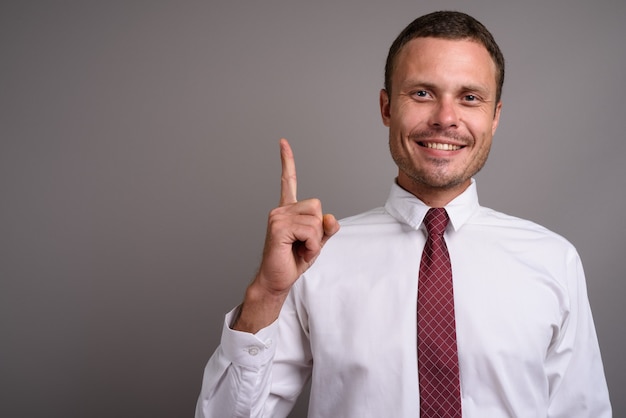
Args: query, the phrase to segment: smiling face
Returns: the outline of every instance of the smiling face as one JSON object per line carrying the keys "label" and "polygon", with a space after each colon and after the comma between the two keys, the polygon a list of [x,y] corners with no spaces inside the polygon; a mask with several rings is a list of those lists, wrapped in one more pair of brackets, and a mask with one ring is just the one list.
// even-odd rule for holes
{"label": "smiling face", "polygon": [[384,89],[380,94],[380,103],[383,122],[389,129],[389,143],[392,156],[399,169],[398,184],[431,206],[443,206],[466,189],[471,184],[471,179],[485,164],[500,115],[501,103],[496,103],[496,67],[485,47],[471,40],[451,40],[428,37],[414,39],[407,43],[399,53],[392,78],[391,98]]}

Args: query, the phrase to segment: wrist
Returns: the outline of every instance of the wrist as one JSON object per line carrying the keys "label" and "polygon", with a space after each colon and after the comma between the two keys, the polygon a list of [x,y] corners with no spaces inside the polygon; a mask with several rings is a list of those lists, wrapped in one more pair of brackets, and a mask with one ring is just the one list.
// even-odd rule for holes
{"label": "wrist", "polygon": [[238,314],[231,328],[238,331],[255,333],[273,323],[278,317],[283,304],[288,294],[288,290],[281,292],[272,291],[261,285],[255,280],[250,284],[246,290],[245,297]]}

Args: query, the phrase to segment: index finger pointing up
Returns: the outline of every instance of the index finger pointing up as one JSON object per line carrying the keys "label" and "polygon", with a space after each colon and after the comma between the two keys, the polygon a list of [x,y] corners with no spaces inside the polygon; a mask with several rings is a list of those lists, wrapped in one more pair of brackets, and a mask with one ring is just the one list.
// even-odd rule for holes
{"label": "index finger pointing up", "polygon": [[282,167],[281,182],[280,206],[296,203],[297,199],[296,195],[297,189],[297,181],[294,156],[291,148],[287,140],[283,138],[280,141],[280,150]]}

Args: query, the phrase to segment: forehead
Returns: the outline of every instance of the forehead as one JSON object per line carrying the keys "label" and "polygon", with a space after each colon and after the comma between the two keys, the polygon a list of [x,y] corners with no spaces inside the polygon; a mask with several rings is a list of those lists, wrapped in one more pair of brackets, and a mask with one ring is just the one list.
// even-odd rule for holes
{"label": "forehead", "polygon": [[404,45],[398,55],[395,63],[392,84],[402,83],[407,78],[436,78],[444,80],[465,79],[487,85],[495,90],[496,80],[496,64],[487,50],[481,43],[468,39],[453,40],[429,37],[424,37],[411,40]]}

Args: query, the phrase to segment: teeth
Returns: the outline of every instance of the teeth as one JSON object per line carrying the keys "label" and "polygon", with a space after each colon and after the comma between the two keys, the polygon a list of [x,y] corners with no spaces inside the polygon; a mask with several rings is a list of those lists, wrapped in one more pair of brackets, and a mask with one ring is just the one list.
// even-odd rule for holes
{"label": "teeth", "polygon": [[424,145],[428,148],[440,150],[449,151],[459,150],[462,147],[455,145],[443,143],[424,143]]}

